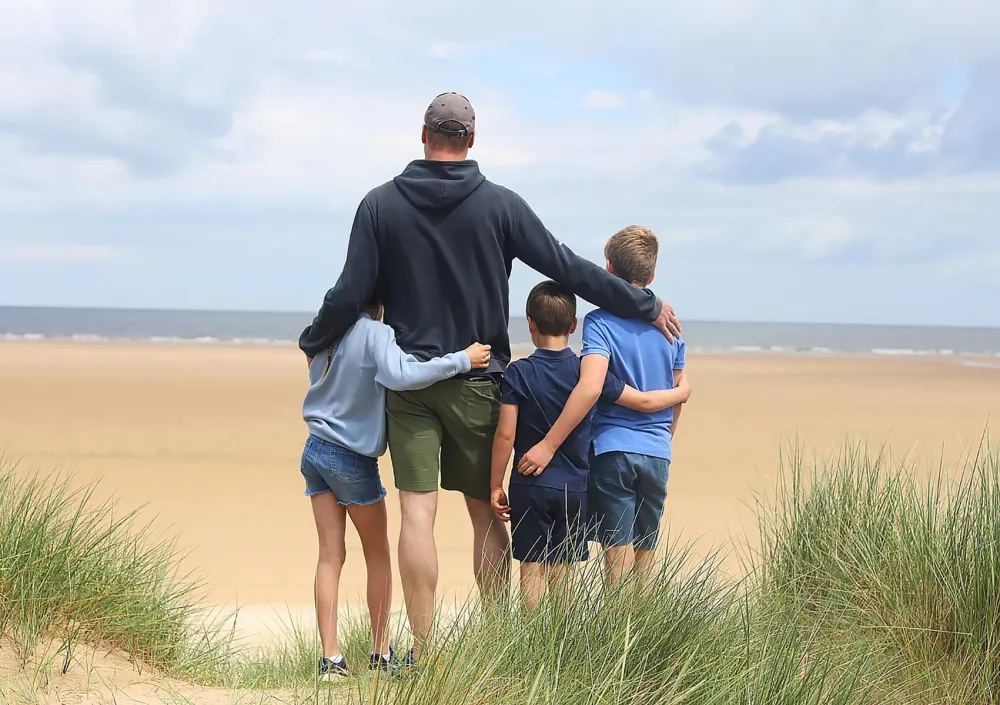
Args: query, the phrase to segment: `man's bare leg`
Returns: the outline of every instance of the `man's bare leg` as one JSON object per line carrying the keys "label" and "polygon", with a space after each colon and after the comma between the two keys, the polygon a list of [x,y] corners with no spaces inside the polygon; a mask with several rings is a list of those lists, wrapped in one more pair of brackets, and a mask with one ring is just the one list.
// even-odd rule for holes
{"label": "man's bare leg", "polygon": [[414,656],[418,658],[423,650],[429,645],[433,627],[436,589],[438,578],[438,560],[434,535],[434,527],[438,502],[437,491],[421,492],[400,490],[401,521],[398,556],[400,574],[409,624],[414,638]]}
{"label": "man's bare leg", "polygon": [[473,559],[475,576],[484,602],[494,600],[509,593],[511,560],[509,539],[505,525],[497,519],[488,501],[475,499],[466,496],[465,498],[474,533]]}

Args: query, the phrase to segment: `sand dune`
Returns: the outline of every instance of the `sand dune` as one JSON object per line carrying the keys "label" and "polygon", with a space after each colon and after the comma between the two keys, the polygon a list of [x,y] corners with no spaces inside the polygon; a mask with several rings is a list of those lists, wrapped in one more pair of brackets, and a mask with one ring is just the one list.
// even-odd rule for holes
{"label": "sand dune", "polygon": [[[71,470],[78,484],[100,477],[99,495],[117,494],[125,508],[145,504],[159,531],[174,532],[189,554],[184,563],[204,577],[207,603],[243,606],[244,628],[265,633],[291,615],[309,619],[315,539],[297,462],[306,433],[298,412],[307,380],[304,359],[293,349],[153,345],[0,343],[0,446],[21,472]],[[832,451],[850,435],[879,443],[889,439],[896,451],[909,450],[935,461],[941,455],[951,460],[977,444],[990,416],[1000,415],[1000,368],[963,366],[957,359],[833,358],[768,356],[692,357],[688,365],[696,393],[684,413],[671,472],[668,513],[672,535],[698,539],[704,547],[729,540],[751,518],[746,505],[758,490],[773,488],[781,443],[797,438],[820,454]],[[441,496],[437,534],[445,599],[456,599],[472,589],[471,536],[460,497],[447,492]],[[343,598],[352,602],[363,592],[364,572],[357,536],[350,532]],[[393,543],[398,529],[398,499],[390,488],[389,507]],[[384,482],[391,488],[390,458],[381,462]]]}

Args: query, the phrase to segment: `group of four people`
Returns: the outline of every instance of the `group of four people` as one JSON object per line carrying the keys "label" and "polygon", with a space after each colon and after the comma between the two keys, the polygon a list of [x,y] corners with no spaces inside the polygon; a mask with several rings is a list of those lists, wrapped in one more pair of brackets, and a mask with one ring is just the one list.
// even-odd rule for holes
{"label": "group of four people", "polygon": [[[399,176],[367,193],[356,213],[343,272],[298,344],[309,360],[310,384],[303,410],[310,432],[300,465],[312,504],[319,541],[315,602],[323,650],[319,673],[324,680],[350,672],[339,647],[336,624],[339,580],[346,553],[344,538],[348,514],[358,530],[366,560],[373,646],[369,668],[386,670],[396,661],[388,640],[391,576],[384,490],[376,461],[388,445],[401,509],[398,559],[413,647],[399,663],[404,670],[417,666],[431,638],[438,574],[434,529],[439,487],[463,493],[473,529],[475,574],[482,596],[490,599],[509,589],[511,548],[505,521],[512,521],[514,557],[521,562],[523,595],[530,608],[566,565],[586,558],[589,537],[604,544],[612,578],[632,569],[648,570],[657,540],[677,411],[691,390],[683,375],[684,347],[674,311],[650,292],[659,244],[649,229],[631,225],[608,240],[606,269],[579,257],[553,237],[519,195],[487,180],[467,154],[475,141],[475,112],[467,99],[454,92],[438,95],[427,108],[421,133],[425,158],[411,162]],[[508,278],[515,258],[551,279],[534,288],[525,307],[536,353],[510,364]],[[569,349],[568,339],[576,327],[576,294],[601,308],[585,317],[583,361]],[[511,452],[516,456],[508,493],[502,487]]]}

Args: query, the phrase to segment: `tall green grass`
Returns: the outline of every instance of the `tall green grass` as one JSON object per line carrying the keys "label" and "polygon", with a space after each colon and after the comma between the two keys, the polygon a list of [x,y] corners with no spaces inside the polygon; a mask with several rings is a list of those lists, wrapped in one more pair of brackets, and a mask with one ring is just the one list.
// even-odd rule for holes
{"label": "tall green grass", "polygon": [[[175,554],[170,544],[152,544],[130,517],[116,518],[111,503],[94,504],[88,491],[0,474],[0,634],[26,648],[51,635],[111,645],[191,680],[250,693],[280,692],[284,701],[488,705],[513,702],[563,704],[883,704],[1000,702],[1000,452],[982,449],[957,474],[941,466],[926,474],[912,459],[895,460],[885,451],[849,445],[840,455],[808,466],[798,451],[785,456],[777,496],[759,504],[760,540],[741,583],[733,583],[715,555],[700,557],[683,545],[669,546],[652,587],[604,586],[599,564],[587,567],[574,585],[526,615],[515,600],[484,611],[472,600],[442,621],[426,667],[416,676],[403,680],[367,674],[368,632],[363,615],[345,620],[343,644],[359,675],[340,685],[318,685],[314,674],[318,645],[311,625],[294,625],[287,639],[250,652],[204,636],[214,631],[199,625],[191,584],[175,576]],[[401,653],[410,643],[402,631],[393,641]]]}
{"label": "tall green grass", "polygon": [[75,644],[97,645],[124,652],[137,662],[175,673],[193,673],[208,666],[217,649],[195,618],[199,606],[196,584],[177,573],[177,552],[173,543],[153,540],[148,527],[137,523],[135,512],[118,514],[113,501],[95,501],[93,485],[73,489],[66,477],[17,476],[0,458],[0,640],[26,664],[43,641],[60,643],[68,659]]}
{"label": "tall green grass", "polygon": [[788,462],[787,483],[781,485],[775,502],[760,509],[762,548],[758,561],[759,581],[754,589],[780,604],[795,605],[799,624],[820,632],[828,642],[846,633],[863,639],[867,649],[893,661],[898,672],[915,680],[911,688],[944,702],[1000,702],[1000,452],[981,447],[956,474],[940,466],[926,474],[912,459],[893,459],[885,448],[873,453],[855,444],[821,465],[806,466],[800,453],[793,453]]}

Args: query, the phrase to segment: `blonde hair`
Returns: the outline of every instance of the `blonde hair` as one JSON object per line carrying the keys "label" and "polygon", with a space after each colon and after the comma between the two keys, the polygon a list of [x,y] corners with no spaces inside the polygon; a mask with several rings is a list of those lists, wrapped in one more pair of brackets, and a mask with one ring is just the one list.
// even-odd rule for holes
{"label": "blonde hair", "polygon": [[648,227],[631,225],[620,230],[610,237],[604,249],[605,257],[610,264],[616,275],[636,286],[645,287],[653,280],[658,254],[658,238]]}

